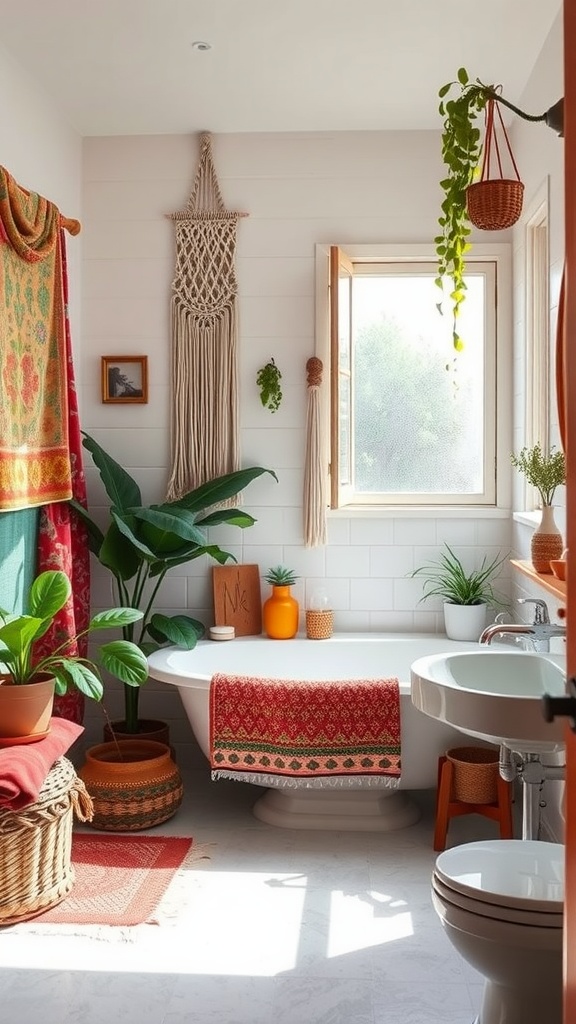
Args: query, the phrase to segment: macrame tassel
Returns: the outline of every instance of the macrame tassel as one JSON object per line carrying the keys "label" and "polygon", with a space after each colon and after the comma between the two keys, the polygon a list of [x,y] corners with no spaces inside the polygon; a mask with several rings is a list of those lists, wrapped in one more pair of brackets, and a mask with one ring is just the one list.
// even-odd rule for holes
{"label": "macrame tassel", "polygon": [[201,484],[239,468],[237,337],[237,285],[235,273],[236,228],[242,214],[225,210],[212,159],[210,134],[201,135],[200,160],[192,191],[185,210],[169,215],[176,223],[176,264],[171,305],[172,368],[171,439],[171,469],[167,493],[168,500],[178,499]]}
{"label": "macrame tassel", "polygon": [[326,544],[326,482],[322,455],[323,449],[321,433],[320,402],[320,388],[322,380],[323,364],[319,358],[311,357],[306,363],[308,392],[306,447],[304,483],[304,537],[307,548]]}

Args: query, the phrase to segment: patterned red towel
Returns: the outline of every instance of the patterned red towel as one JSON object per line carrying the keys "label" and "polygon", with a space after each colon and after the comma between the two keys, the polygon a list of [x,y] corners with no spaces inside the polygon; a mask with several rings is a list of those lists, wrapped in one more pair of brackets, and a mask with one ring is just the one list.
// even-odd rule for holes
{"label": "patterned red towel", "polygon": [[65,754],[84,730],[82,726],[62,718],[51,717],[49,734],[43,739],[31,744],[11,746],[0,751],[0,809],[16,811],[34,803],[37,799],[44,782],[56,760]]}
{"label": "patterned red towel", "polygon": [[214,777],[240,777],[241,773],[273,775],[293,777],[317,777],[388,775],[398,780],[400,774],[400,714],[398,679],[330,681],[302,681],[217,674],[212,677],[210,695],[210,755]]}

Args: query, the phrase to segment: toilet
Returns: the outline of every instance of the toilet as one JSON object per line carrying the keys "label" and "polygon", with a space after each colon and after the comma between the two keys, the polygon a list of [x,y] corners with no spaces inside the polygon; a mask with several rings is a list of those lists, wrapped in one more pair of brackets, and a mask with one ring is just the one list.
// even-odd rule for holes
{"label": "toilet", "polygon": [[474,1024],[562,1024],[562,955],[564,880],[564,845],[528,840],[494,840],[463,844],[438,855],[432,877],[432,900],[450,941],[465,960],[485,978],[482,1006]]}

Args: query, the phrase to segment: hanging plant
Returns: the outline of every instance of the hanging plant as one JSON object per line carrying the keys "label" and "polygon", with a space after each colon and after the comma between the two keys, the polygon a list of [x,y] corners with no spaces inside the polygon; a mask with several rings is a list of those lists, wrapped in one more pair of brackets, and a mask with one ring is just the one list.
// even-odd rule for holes
{"label": "hanging plant", "polygon": [[[554,128],[558,127],[556,117],[558,104],[542,115],[529,115],[500,95],[501,86],[487,85],[477,79],[471,83],[467,70],[462,66],[457,72],[457,80],[446,84],[439,90],[439,113],[444,118],[442,136],[442,158],[449,172],[439,183],[444,195],[438,222],[442,232],[434,238],[438,262],[437,286],[444,291],[445,279],[451,280],[450,301],[452,305],[454,349],[461,351],[464,345],[458,331],[458,319],[461,305],[465,298],[466,286],[464,278],[465,256],[471,247],[468,237],[471,232],[468,205],[468,189],[477,187],[481,176],[480,163],[482,148],[481,132],[474,122],[490,101],[502,104],[526,120],[534,122],[544,121]],[[492,104],[488,138],[490,142],[494,127],[494,104]],[[447,97],[455,86],[460,95]],[[442,312],[442,299],[436,306]]]}
{"label": "hanging plant", "polygon": [[[442,158],[448,169],[448,175],[439,183],[445,195],[441,205],[441,215],[438,222],[442,232],[435,239],[438,267],[437,286],[443,290],[445,279],[450,279],[453,285],[450,294],[453,317],[453,344],[457,351],[463,350],[463,342],[458,333],[457,324],[461,304],[464,300],[466,287],[464,279],[465,255],[471,247],[467,239],[471,232],[466,203],[466,190],[473,180],[479,164],[481,149],[481,133],[474,123],[477,116],[485,107],[490,94],[494,92],[493,87],[487,87],[478,82],[470,83],[466,68],[459,68],[457,81],[445,84],[439,91],[440,102],[439,111],[444,118],[442,138]],[[444,100],[454,85],[461,88],[459,97]],[[442,300],[436,306],[442,312]]]}
{"label": "hanging plant", "polygon": [[256,377],[256,383],[260,390],[260,396],[262,405],[273,413],[277,411],[283,398],[280,383],[282,375],[273,358],[260,369]]}

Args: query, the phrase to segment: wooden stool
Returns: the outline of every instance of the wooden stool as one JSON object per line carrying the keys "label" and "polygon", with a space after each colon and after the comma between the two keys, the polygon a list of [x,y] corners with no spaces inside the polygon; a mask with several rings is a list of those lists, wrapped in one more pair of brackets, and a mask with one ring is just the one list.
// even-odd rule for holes
{"label": "wooden stool", "polygon": [[473,813],[480,814],[500,823],[500,839],[513,839],[512,802],[512,784],[505,781],[498,773],[497,782],[497,802],[480,804],[451,800],[454,766],[446,756],[440,756],[438,763],[438,779],[434,841],[434,851],[441,851],[445,849],[449,820],[453,817]]}

